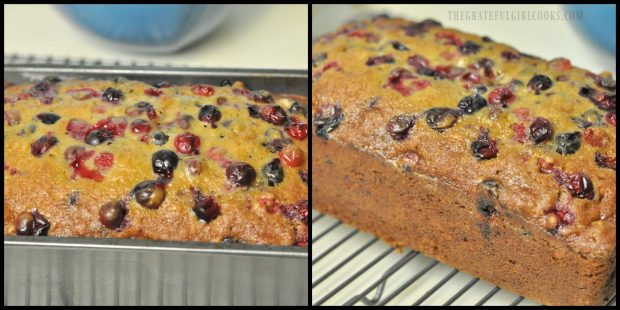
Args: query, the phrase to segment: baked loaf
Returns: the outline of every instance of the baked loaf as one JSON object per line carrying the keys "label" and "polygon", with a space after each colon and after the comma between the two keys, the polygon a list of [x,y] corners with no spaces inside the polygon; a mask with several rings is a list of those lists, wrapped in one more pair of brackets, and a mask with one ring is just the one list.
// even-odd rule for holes
{"label": "baked loaf", "polygon": [[89,81],[49,78],[40,82],[4,87],[4,235],[35,235],[183,240],[307,246],[307,171],[308,130],[306,97],[293,95],[277,95],[261,90],[251,91],[239,82],[222,87],[203,84],[176,86],[163,82],[153,85],[122,79]]}
{"label": "baked loaf", "polygon": [[548,61],[522,53],[509,46],[481,37],[446,28],[431,20],[416,22],[380,16],[347,25],[318,39],[313,46],[312,95],[313,131],[312,148],[314,208],[379,236],[394,246],[407,246],[504,288],[547,305],[600,305],[615,293],[616,243],[616,141],[615,82],[609,72],[598,75],[572,66],[568,59],[560,58]]}

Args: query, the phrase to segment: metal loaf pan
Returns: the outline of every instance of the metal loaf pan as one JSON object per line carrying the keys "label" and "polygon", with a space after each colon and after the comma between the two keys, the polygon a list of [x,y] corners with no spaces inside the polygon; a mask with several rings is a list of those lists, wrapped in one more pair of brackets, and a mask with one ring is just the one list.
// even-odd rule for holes
{"label": "metal loaf pan", "polygon": [[[20,237],[4,236],[4,305],[298,305],[308,305],[308,252],[306,248],[240,244],[216,244],[191,242],[118,239],[36,237]],[[172,84],[203,83],[218,85],[222,79],[240,80],[253,89],[264,89],[274,93],[293,93],[308,96],[307,71],[291,71],[176,68],[164,67],[129,67],[4,64],[4,80],[16,83],[40,79],[50,74],[65,79],[73,78],[86,79],[90,78],[107,79],[120,76],[152,83],[165,80]]]}

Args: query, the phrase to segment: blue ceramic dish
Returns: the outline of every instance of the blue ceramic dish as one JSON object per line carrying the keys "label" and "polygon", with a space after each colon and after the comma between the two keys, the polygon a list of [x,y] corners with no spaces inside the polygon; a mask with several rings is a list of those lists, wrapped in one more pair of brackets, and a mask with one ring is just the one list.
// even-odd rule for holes
{"label": "blue ceramic dish", "polygon": [[615,54],[616,50],[616,4],[594,5],[588,5],[582,4],[580,5],[569,5],[567,6],[571,11],[582,12],[582,19],[574,21],[577,26],[597,44],[610,52]]}
{"label": "blue ceramic dish", "polygon": [[224,19],[226,8],[222,5],[188,5],[166,4],[159,5],[119,4],[108,5],[104,4],[72,4],[72,5],[59,5],[60,10],[68,17],[79,25],[100,36],[129,47],[139,48],[144,51],[165,52],[174,51],[194,42],[212,30]]}

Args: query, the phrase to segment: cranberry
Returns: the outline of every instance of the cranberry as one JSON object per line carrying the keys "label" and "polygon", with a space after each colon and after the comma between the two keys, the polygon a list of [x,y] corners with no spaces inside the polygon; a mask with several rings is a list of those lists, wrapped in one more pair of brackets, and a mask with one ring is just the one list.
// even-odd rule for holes
{"label": "cranberry", "polygon": [[597,152],[595,155],[595,160],[598,165],[603,168],[607,168],[611,169],[616,170],[616,158],[614,157],[606,157],[601,154],[602,153]]}
{"label": "cranberry", "polygon": [[290,117],[289,121],[284,127],[284,129],[290,137],[296,140],[301,140],[299,141],[306,139],[308,135],[308,125],[298,120],[296,117],[292,116],[293,117]]}
{"label": "cranberry", "polygon": [[418,70],[425,68],[428,68],[430,65],[428,60],[422,56],[419,55],[415,55],[408,58],[407,63]]}
{"label": "cranberry", "polygon": [[124,218],[127,212],[123,206],[122,202],[118,201],[113,201],[105,204],[100,208],[99,213],[99,220],[102,225],[109,229],[115,229],[120,228]]}
{"label": "cranberry", "polygon": [[[264,90],[257,90],[249,93],[247,95],[248,98],[256,102],[268,103],[272,103],[274,100],[272,94]],[[325,66],[327,67],[322,70],[327,70],[331,68],[331,66],[329,67]]]}
{"label": "cranberry", "polygon": [[488,130],[482,130],[480,135],[477,140],[476,140],[471,144],[471,148],[473,153],[476,158],[483,160],[487,160],[496,157],[499,150],[496,141],[490,138]]}
{"label": "cranberry", "polygon": [[59,140],[55,137],[51,135],[46,135],[41,137],[31,144],[31,154],[37,157],[40,157],[45,153],[51,148],[57,144],[58,144]]}
{"label": "cranberry", "polygon": [[175,152],[168,150],[159,150],[153,154],[152,159],[152,166],[154,173],[168,179],[172,178],[173,172],[176,168],[178,164],[178,157]]}
{"label": "cranberry", "polygon": [[277,158],[272,160],[263,167],[261,171],[263,175],[267,178],[269,186],[274,186],[283,181],[284,177],[284,171],[280,162],[280,159]]}
{"label": "cranberry", "polygon": [[163,182],[147,180],[142,182],[135,186],[132,192],[137,202],[142,206],[148,209],[158,209],[163,202],[166,196],[165,186]]}
{"label": "cranberry", "polygon": [[410,49],[398,41],[392,41],[391,44],[394,49],[400,51],[407,51]]}
{"label": "cranberry", "polygon": [[556,147],[556,152],[563,155],[573,154],[577,152],[581,145],[581,133],[577,132],[570,133],[566,133],[558,134],[555,139]]}
{"label": "cranberry", "polygon": [[191,90],[194,94],[202,96],[212,96],[215,92],[214,88],[212,86],[205,84],[196,84],[191,87]]}
{"label": "cranberry", "polygon": [[103,119],[98,122],[95,125],[91,126],[87,132],[87,137],[91,130],[99,130],[106,133],[110,135],[109,139],[115,136],[119,136],[123,134],[127,126],[127,122],[125,118],[119,117],[108,117],[107,119]]}
{"label": "cranberry", "polygon": [[283,125],[286,121],[287,115],[284,109],[279,106],[275,105],[270,105],[266,106],[262,106],[260,109],[260,118],[272,124],[277,125]]}
{"label": "cranberry", "polygon": [[474,54],[478,52],[480,50],[481,46],[471,41],[466,41],[459,47],[459,51],[463,54],[466,55],[470,54]]}
{"label": "cranberry", "polygon": [[437,32],[435,33],[435,37],[441,44],[448,45],[452,45],[459,46],[463,45],[457,34],[451,32],[447,32],[441,31],[442,32]]}
{"label": "cranberry", "polygon": [[75,170],[71,178],[74,179],[76,175],[86,179],[91,179],[100,182],[103,180],[103,176],[96,170],[91,170],[86,166],[85,161],[87,160],[95,154],[95,151],[86,151],[84,147],[80,146],[73,146],[68,148],[65,152],[65,157],[70,163],[69,165]]}
{"label": "cranberry", "polygon": [[614,127],[616,127],[616,114],[614,113],[609,113],[605,115],[605,119],[608,123]]}
{"label": "cranberry", "polygon": [[192,210],[199,219],[204,221],[208,223],[218,217],[220,213],[220,206],[214,201],[213,197],[205,196],[198,190],[191,188],[194,195],[194,206]]}
{"label": "cranberry", "polygon": [[66,94],[70,95],[73,99],[80,100],[86,100],[94,97],[98,97],[101,95],[97,91],[91,88],[78,88],[76,89],[71,89],[65,92]]}
{"label": "cranberry", "polygon": [[387,131],[394,140],[402,140],[406,138],[410,129],[414,126],[414,119],[412,116],[404,115],[398,115],[391,118],[386,127]]}
{"label": "cranberry", "polygon": [[122,91],[110,87],[105,90],[102,96],[103,100],[112,103],[116,104],[120,102],[124,97],[124,95]]}
{"label": "cranberry", "polygon": [[550,68],[554,70],[563,71],[571,69],[572,65],[570,60],[566,58],[560,57],[561,58],[556,58],[550,61],[549,66]]}
{"label": "cranberry", "polygon": [[201,142],[199,137],[190,133],[179,134],[175,139],[174,144],[177,151],[178,152],[185,155],[199,155],[199,149]]}
{"label": "cranberry", "polygon": [[590,97],[591,101],[599,108],[606,111],[614,111],[616,107],[616,97],[615,93],[597,93]]}
{"label": "cranberry", "polygon": [[381,64],[392,63],[394,63],[394,59],[392,55],[384,55],[382,56],[371,57],[366,61],[366,65],[369,66],[373,66]]}
{"label": "cranberry", "polygon": [[304,156],[302,151],[298,148],[294,146],[288,146],[281,149],[278,154],[279,158],[283,161],[286,166],[291,167],[298,167],[302,165],[304,161]]}
{"label": "cranberry", "polygon": [[556,204],[553,209],[553,213],[557,215],[559,221],[558,223],[558,227],[569,225],[573,223],[575,223],[574,222],[576,218],[574,213],[564,204]]}
{"label": "cranberry", "polygon": [[534,91],[536,95],[540,94],[540,91],[546,90],[552,87],[552,82],[550,78],[544,75],[534,75],[530,80],[527,85],[528,85],[528,90],[533,91]]}
{"label": "cranberry", "polygon": [[308,211],[308,204],[307,200],[302,200],[294,204],[288,205],[280,205],[280,209],[283,215],[288,218],[292,220],[298,220],[307,223]]}
{"label": "cranberry", "polygon": [[480,94],[475,94],[471,96],[467,96],[460,100],[458,107],[460,109],[466,114],[470,115],[478,111],[487,106],[487,101]]}
{"label": "cranberry", "polygon": [[201,121],[211,124],[212,129],[217,127],[216,123],[220,120],[222,115],[221,114],[220,110],[216,106],[210,105],[204,105],[200,110],[198,115],[198,119]]}
{"label": "cranberry", "polygon": [[505,88],[498,88],[489,93],[488,98],[488,102],[493,105],[500,105],[506,108],[508,104],[514,101],[516,97],[508,87],[503,87]]}
{"label": "cranberry", "polygon": [[217,97],[216,102],[217,104],[221,106],[221,105],[225,105],[228,101],[229,100],[225,97],[219,96],[221,97]]}
{"label": "cranberry", "polygon": [[61,117],[58,115],[53,113],[47,112],[44,112],[37,114],[36,117],[37,118],[43,122],[45,124],[51,125],[58,121]]}
{"label": "cranberry", "polygon": [[520,59],[521,57],[519,54],[511,51],[506,50],[501,53],[501,57],[509,61],[512,60]]}
{"label": "cranberry", "polygon": [[140,133],[147,133],[151,131],[151,127],[150,123],[145,120],[141,119],[137,119],[131,122],[130,128],[132,132],[137,134]]}
{"label": "cranberry", "polygon": [[594,195],[594,190],[593,185],[591,181],[588,176],[582,173],[577,173],[568,176],[568,181],[566,184],[567,188],[571,191],[572,195],[578,198],[582,198],[593,199]]}
{"label": "cranberry", "polygon": [[479,74],[474,72],[466,72],[461,78],[466,81],[468,81],[474,84],[480,83],[480,81],[481,79]]}
{"label": "cranberry", "polygon": [[338,127],[344,118],[344,114],[341,107],[337,104],[335,105],[327,105],[320,108],[314,117],[314,123],[316,127],[316,135],[323,138],[328,139],[328,133],[332,131]]}
{"label": "cranberry", "polygon": [[516,123],[511,126],[514,132],[514,141],[518,142],[519,143],[525,143],[526,135],[526,125],[521,123]]}
{"label": "cranberry", "polygon": [[148,102],[142,101],[141,101],[127,108],[126,113],[129,116],[135,117],[140,115],[144,113],[146,113],[149,119],[153,120],[157,118],[157,113],[154,108],[153,105]]}
{"label": "cranberry", "polygon": [[251,185],[256,177],[256,173],[253,167],[247,163],[239,162],[234,162],[229,165],[226,169],[226,175],[227,179],[232,185],[237,186],[241,186],[246,187]]}
{"label": "cranberry", "polygon": [[108,152],[103,152],[101,153],[95,157],[95,164],[98,168],[103,169],[109,169],[113,164],[113,154]]}
{"label": "cranberry", "polygon": [[157,131],[153,134],[152,139],[152,143],[156,145],[161,146],[167,143],[169,136],[164,133],[165,132],[159,131]]}
{"label": "cranberry", "polygon": [[551,138],[553,132],[553,128],[550,122],[546,119],[541,117],[537,117],[530,126],[530,133],[529,137],[534,143],[538,144],[548,140]]}
{"label": "cranberry", "polygon": [[157,97],[163,94],[163,91],[159,89],[148,88],[144,90],[144,94],[148,96],[152,96]]}
{"label": "cranberry", "polygon": [[459,117],[459,113],[456,111],[449,108],[431,108],[425,112],[426,121],[430,128],[440,131],[450,128],[456,123]]}

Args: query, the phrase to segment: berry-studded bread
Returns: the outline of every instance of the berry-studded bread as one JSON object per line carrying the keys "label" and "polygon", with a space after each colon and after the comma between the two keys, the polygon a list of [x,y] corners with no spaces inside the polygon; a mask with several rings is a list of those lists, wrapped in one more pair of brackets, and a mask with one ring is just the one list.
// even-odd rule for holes
{"label": "berry-studded bread", "polygon": [[153,85],[123,79],[91,81],[70,80],[66,81],[50,78],[40,82],[4,87],[4,235],[33,235],[132,238],[307,246],[307,224],[308,130],[306,97],[272,94],[263,90],[250,91],[239,82],[223,87],[201,84],[178,86],[161,83]]}
{"label": "berry-studded bread", "polygon": [[504,288],[549,305],[600,305],[615,293],[616,243],[616,107],[615,82],[609,73],[597,74],[572,66],[568,59],[560,58],[548,61],[526,54],[486,37],[481,37],[446,28],[431,20],[416,22],[382,16],[349,24],[317,40],[313,48],[312,91],[313,137],[313,207],[379,236],[394,246],[407,246]]}

